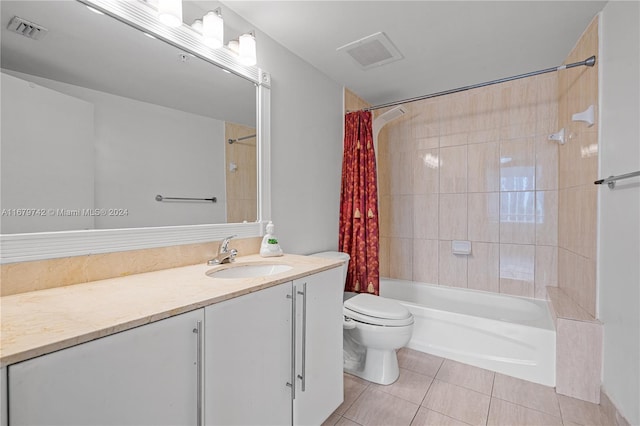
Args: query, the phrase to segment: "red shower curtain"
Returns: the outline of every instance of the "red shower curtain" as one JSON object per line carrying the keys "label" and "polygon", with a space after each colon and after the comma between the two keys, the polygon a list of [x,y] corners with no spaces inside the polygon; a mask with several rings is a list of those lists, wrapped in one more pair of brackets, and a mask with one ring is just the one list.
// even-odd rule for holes
{"label": "red shower curtain", "polygon": [[351,255],[345,287],[345,291],[363,292],[379,295],[379,233],[376,164],[373,140],[372,115],[370,111],[358,111],[345,114],[345,131],[340,210],[339,250]]}

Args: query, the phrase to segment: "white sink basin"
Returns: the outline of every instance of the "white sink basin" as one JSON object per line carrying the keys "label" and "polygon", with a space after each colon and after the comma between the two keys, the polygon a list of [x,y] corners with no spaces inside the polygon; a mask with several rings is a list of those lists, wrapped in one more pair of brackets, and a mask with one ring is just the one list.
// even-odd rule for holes
{"label": "white sink basin", "polygon": [[289,265],[281,264],[245,264],[243,265],[235,265],[227,267],[223,269],[216,269],[206,272],[206,275],[213,278],[225,278],[230,279],[249,278],[269,276],[277,274],[291,270],[293,267]]}

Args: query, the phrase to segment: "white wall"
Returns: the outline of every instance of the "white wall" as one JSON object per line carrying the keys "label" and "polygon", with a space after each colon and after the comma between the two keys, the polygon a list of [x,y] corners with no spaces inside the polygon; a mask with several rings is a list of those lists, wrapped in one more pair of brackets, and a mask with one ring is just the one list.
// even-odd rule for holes
{"label": "white wall", "polygon": [[[616,189],[610,191],[604,184],[599,190],[599,245],[598,266],[599,316],[604,325],[604,348],[603,389],[630,424],[640,424],[640,194],[640,177],[618,182]],[[601,24],[601,51],[599,66],[601,70],[600,147],[600,177],[622,174],[640,170],[640,130],[638,117],[640,117],[640,2],[610,1],[603,10]]]}
{"label": "white wall", "polygon": [[[271,123],[272,217],[281,246],[287,253],[306,254],[327,250],[336,250],[338,243],[340,185],[342,161],[343,92],[341,86],[315,68],[259,31],[256,35],[258,50],[258,66],[269,72],[272,78],[271,111]],[[225,23],[229,13],[225,10]]]}
{"label": "white wall", "polygon": [[[218,223],[226,223],[224,123],[218,120],[99,92],[92,94],[96,103],[96,206],[109,209],[128,208],[128,214],[124,216],[101,216],[96,218],[96,229]],[[170,197],[209,198],[215,196],[219,202],[156,202],[155,195]]]}
{"label": "white wall", "polygon": [[94,109],[91,103],[28,82],[3,73],[1,75],[2,94],[1,129],[2,152],[1,183],[2,233],[16,233],[92,229],[94,225],[93,216],[74,215],[76,210],[92,208],[94,200],[93,123]]}

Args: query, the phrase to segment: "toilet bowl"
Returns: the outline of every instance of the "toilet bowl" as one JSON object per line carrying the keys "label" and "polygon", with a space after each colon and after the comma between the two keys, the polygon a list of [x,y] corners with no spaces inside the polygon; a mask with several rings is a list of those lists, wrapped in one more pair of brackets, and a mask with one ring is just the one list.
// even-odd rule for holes
{"label": "toilet bowl", "polygon": [[349,299],[344,302],[343,311],[345,317],[343,337],[345,357],[345,371],[374,383],[385,385],[395,382],[399,376],[399,371],[396,350],[407,345],[411,338],[413,327],[413,316],[407,309],[396,301],[368,294],[360,294]]}
{"label": "toilet bowl", "polygon": [[[387,385],[396,381],[399,376],[399,369],[396,354],[396,350],[407,345],[411,338],[413,327],[413,317],[409,310],[396,301],[368,294],[345,293],[343,306],[344,322],[343,339],[344,371],[375,383]],[[345,260],[343,267],[343,280],[345,283],[349,258],[348,254],[337,252],[324,252],[314,254],[313,256]]]}

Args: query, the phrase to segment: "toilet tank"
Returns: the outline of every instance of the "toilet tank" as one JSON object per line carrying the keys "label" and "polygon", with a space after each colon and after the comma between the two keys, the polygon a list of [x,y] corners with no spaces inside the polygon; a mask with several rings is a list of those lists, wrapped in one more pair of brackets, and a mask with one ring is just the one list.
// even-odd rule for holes
{"label": "toilet tank", "polygon": [[350,259],[349,254],[341,252],[333,251],[325,251],[327,252],[314,253],[309,256],[321,257],[331,259],[336,259],[345,261],[342,267],[343,283],[343,287],[346,282],[346,278],[348,267],[348,263]]}

